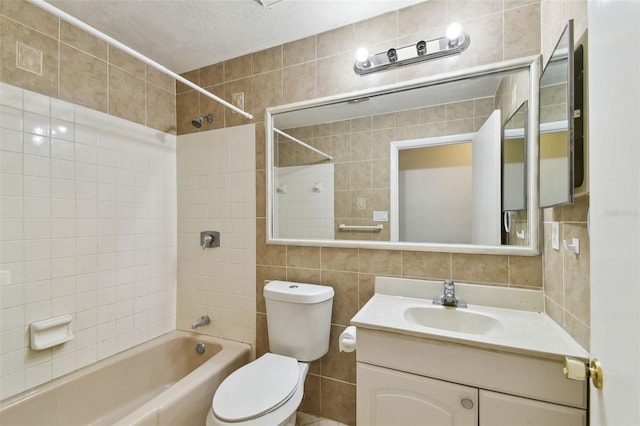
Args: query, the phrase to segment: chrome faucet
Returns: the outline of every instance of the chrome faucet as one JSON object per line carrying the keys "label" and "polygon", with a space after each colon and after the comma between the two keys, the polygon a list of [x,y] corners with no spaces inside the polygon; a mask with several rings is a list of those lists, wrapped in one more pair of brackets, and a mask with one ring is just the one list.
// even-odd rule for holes
{"label": "chrome faucet", "polygon": [[198,328],[198,327],[210,324],[210,317],[207,315],[202,315],[198,320],[193,323],[192,322],[191,328],[194,329]]}
{"label": "chrome faucet", "polygon": [[463,301],[456,298],[455,293],[455,285],[453,281],[448,280],[443,283],[443,295],[433,300],[433,304],[454,307],[465,308],[467,307],[467,303]]}

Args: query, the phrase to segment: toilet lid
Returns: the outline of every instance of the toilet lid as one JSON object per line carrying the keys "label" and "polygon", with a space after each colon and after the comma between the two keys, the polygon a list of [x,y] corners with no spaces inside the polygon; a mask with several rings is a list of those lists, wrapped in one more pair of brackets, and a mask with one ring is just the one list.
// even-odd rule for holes
{"label": "toilet lid", "polygon": [[294,358],[268,353],[235,371],[224,380],[214,394],[212,405],[214,414],[223,421],[236,422],[252,419],[275,409],[286,402],[296,390],[298,384],[299,372],[298,361]]}

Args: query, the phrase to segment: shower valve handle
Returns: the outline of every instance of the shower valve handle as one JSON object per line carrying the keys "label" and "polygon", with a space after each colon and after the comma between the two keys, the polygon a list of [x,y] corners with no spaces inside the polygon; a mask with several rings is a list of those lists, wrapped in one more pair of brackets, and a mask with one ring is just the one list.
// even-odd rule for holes
{"label": "shower valve handle", "polygon": [[214,239],[212,235],[207,234],[207,235],[204,236],[202,242],[202,249],[204,249],[209,246],[210,246]]}

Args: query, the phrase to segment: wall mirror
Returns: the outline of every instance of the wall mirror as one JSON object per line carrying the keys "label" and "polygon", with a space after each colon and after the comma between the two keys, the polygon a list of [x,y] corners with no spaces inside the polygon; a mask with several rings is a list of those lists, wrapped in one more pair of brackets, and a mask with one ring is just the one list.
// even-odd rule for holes
{"label": "wall mirror", "polygon": [[544,208],[574,203],[574,186],[580,186],[582,179],[582,173],[576,174],[575,162],[574,125],[574,58],[573,21],[569,21],[564,30],[541,75],[540,83],[540,205]]}
{"label": "wall mirror", "polygon": [[[269,108],[266,112],[267,160],[267,244],[276,244],[374,248],[470,253],[538,255],[539,212],[538,205],[538,111],[539,57],[506,62],[345,95]],[[518,127],[520,142],[504,143],[504,132]],[[505,220],[507,210],[510,221]]]}

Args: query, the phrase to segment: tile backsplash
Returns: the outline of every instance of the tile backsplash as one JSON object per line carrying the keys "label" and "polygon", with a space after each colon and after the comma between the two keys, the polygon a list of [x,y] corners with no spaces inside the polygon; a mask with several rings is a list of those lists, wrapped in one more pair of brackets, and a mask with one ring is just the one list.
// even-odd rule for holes
{"label": "tile backsplash", "polygon": [[[0,286],[0,399],[18,393],[162,334],[175,328],[176,246],[176,215],[175,136],[63,101],[0,82],[0,207],[0,268],[2,275]],[[29,323],[64,314],[73,314],[74,340],[50,349],[35,351],[29,348]]]}

